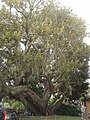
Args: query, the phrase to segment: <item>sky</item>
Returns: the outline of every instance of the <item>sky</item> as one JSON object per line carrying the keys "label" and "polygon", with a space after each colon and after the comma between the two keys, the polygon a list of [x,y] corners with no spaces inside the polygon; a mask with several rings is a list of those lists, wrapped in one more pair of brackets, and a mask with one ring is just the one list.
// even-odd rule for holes
{"label": "sky", "polygon": [[[73,9],[73,13],[77,15],[79,17],[80,17],[85,20],[85,21],[87,25],[87,32],[90,32],[90,0],[57,0],[60,4],[66,6],[66,7],[70,7],[71,9],[72,11]],[[84,42],[88,44],[89,46],[90,44],[90,38],[88,37],[87,36],[84,40]]]}

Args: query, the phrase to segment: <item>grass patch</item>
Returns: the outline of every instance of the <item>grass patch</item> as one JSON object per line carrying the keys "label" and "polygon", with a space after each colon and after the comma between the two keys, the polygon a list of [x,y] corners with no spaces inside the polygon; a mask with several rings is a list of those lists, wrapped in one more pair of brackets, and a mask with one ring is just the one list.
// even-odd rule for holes
{"label": "grass patch", "polygon": [[30,116],[28,117],[21,117],[20,120],[82,120],[82,118],[81,117],[77,117],[67,116],[49,116],[43,117],[45,116],[38,117],[34,116]]}

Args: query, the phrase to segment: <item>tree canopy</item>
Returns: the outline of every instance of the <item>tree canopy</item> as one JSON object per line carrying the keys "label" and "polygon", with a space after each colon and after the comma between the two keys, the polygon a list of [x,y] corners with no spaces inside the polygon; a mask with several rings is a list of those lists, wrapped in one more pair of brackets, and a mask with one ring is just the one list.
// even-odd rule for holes
{"label": "tree canopy", "polygon": [[[85,81],[88,77],[88,73],[89,49],[87,45],[82,41],[86,35],[86,27],[84,21],[80,18],[73,14],[71,10],[67,8],[58,6],[52,2],[46,2],[42,0],[12,0],[14,1],[8,0],[2,0],[4,4],[1,8],[0,13],[0,87],[1,91],[4,95],[8,95],[9,97],[14,98],[22,102],[26,107],[37,115],[45,115],[52,114],[61,104],[66,97],[70,97],[70,99],[78,99],[81,93],[83,93],[87,88],[87,84],[85,87]],[[77,97],[73,96],[73,92],[77,91]]]}

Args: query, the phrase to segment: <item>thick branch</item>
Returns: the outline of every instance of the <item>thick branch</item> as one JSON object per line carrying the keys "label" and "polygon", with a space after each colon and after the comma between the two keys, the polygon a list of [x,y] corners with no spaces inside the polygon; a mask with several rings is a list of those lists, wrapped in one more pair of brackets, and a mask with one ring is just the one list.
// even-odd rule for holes
{"label": "thick branch", "polygon": [[51,95],[50,92],[49,88],[47,88],[43,97],[42,100],[47,102]]}
{"label": "thick branch", "polygon": [[53,108],[50,108],[51,114],[55,113],[53,112],[56,111],[56,109],[58,109],[62,103],[64,99],[64,94],[61,99],[57,100],[55,104],[51,107]]}
{"label": "thick branch", "polygon": [[46,101],[48,101],[51,95],[53,90],[53,86],[50,76],[47,78],[47,81],[45,87],[46,87],[44,97],[43,95],[43,100]]}
{"label": "thick branch", "polygon": [[[36,115],[40,115],[41,114],[39,109],[38,108],[40,107],[36,107],[30,99],[28,100],[25,94],[20,94],[17,96],[15,97],[19,97],[17,99],[21,101],[28,109],[36,114]],[[25,97],[26,97],[26,98],[25,99]]]}
{"label": "thick branch", "polygon": [[16,96],[17,94],[28,93],[29,97],[35,102],[37,102],[37,104],[41,104],[42,102],[41,98],[33,91],[28,87],[26,86],[21,86],[23,85],[14,87],[9,87],[7,86],[4,90],[5,92],[12,95],[12,96]]}

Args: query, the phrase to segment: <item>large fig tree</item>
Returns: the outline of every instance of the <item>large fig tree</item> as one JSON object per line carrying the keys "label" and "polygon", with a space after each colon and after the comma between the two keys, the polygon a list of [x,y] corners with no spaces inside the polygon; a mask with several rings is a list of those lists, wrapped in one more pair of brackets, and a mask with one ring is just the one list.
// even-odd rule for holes
{"label": "large fig tree", "polygon": [[[53,114],[56,109],[60,106],[66,96],[67,97],[73,93],[72,91],[78,90],[80,96],[80,88],[74,87],[78,85],[80,87],[83,85],[85,81],[88,77],[88,68],[89,52],[88,47],[84,42],[83,44],[83,39],[86,35],[85,30],[85,25],[84,21],[73,14],[72,11],[66,8],[55,5],[54,2],[46,2],[42,0],[2,0],[3,4],[0,11],[0,85],[1,97],[7,95],[11,98],[17,99],[23,103],[26,107],[37,115],[46,115]],[[86,88],[83,88],[82,91],[83,93]]]}

